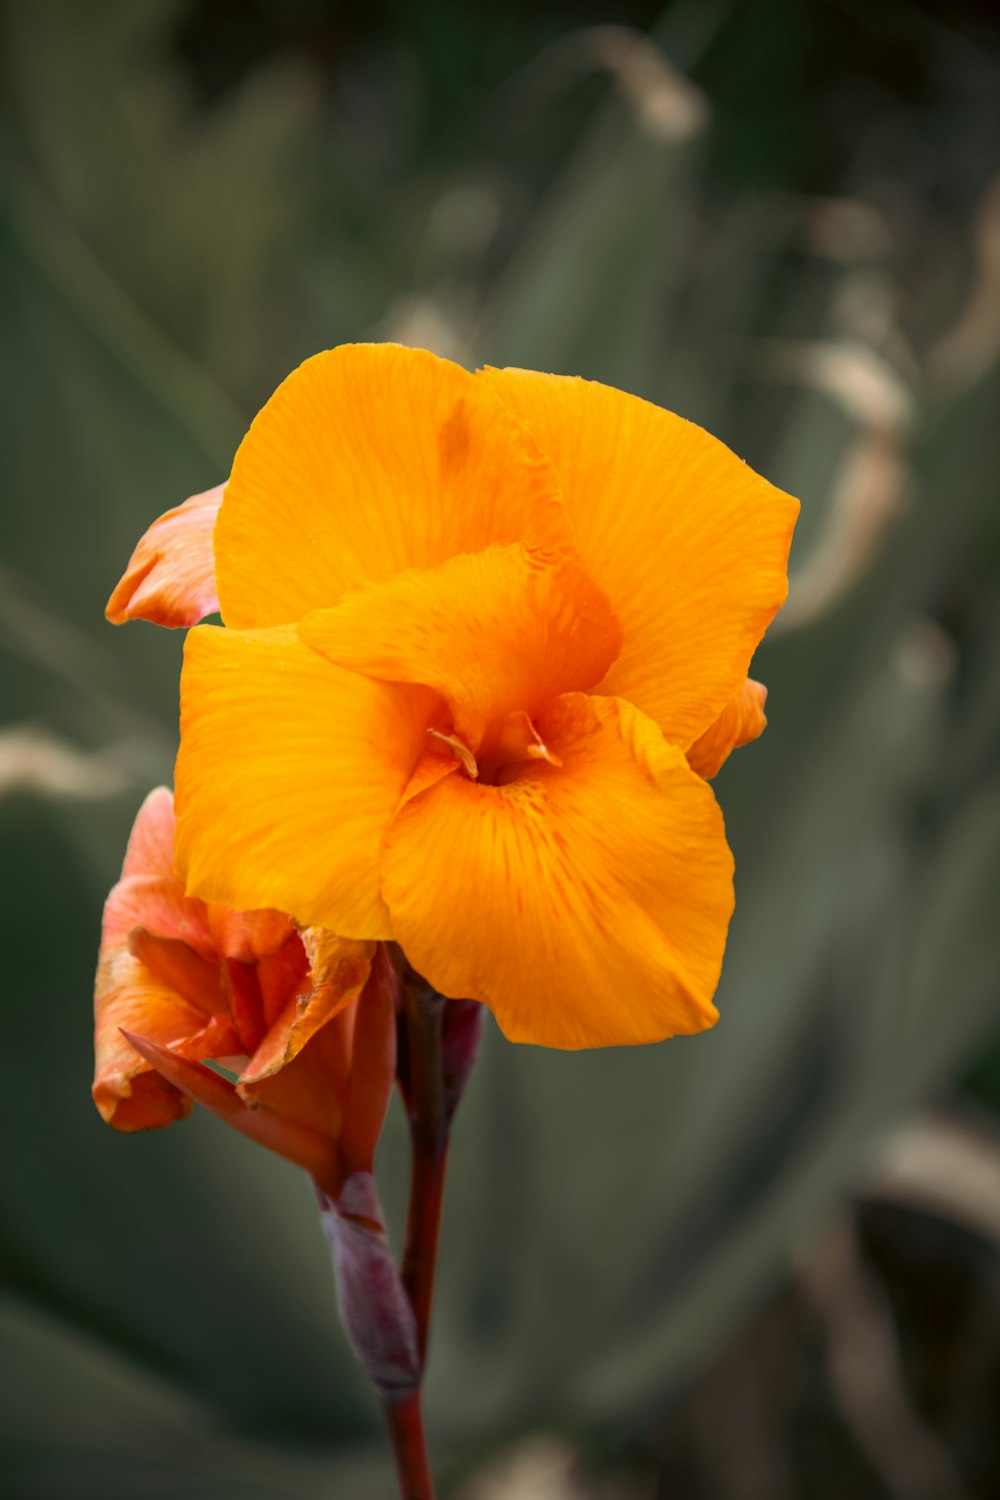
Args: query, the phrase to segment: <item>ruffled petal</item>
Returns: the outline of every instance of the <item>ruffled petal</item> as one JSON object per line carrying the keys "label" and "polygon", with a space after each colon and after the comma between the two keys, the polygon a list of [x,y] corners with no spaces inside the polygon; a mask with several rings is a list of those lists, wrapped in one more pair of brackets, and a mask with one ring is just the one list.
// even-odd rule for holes
{"label": "ruffled petal", "polygon": [[292,623],[314,609],[334,606],[345,592],[364,583],[382,581],[407,568],[430,568],[457,554],[512,540],[555,547],[569,542],[569,527],[551,466],[487,385],[456,365],[428,353],[391,344],[345,345],[308,359],[285,380],[257,416],[237,453],[216,529],[216,570],[223,617],[229,626],[254,627]]}
{"label": "ruffled petal", "polygon": [[703,429],[643,400],[597,383],[518,370],[486,370],[478,378],[495,390],[534,434],[555,465],[584,567],[609,599],[624,628],[624,647],[598,691],[628,699],[656,722],[670,741],[687,747],[712,724],[743,681],[756,646],[785,597],[787,558],[799,502],[772,486]]}
{"label": "ruffled petal", "polygon": [[733,904],[732,861],[714,794],[650,720],[622,700],[570,695],[557,700],[539,720],[538,730],[563,764],[527,763],[504,785],[490,786],[454,774],[404,804],[389,828],[383,858],[383,891],[398,939],[412,965],[443,994],[486,1002],[509,1039],[566,1048],[645,1042],[704,1029],[717,1019],[713,1001]]}
{"label": "ruffled petal", "polygon": [[762,684],[748,678],[712,725],[687,751],[687,759],[693,770],[706,780],[714,777],[733,751],[754,740],[762,734],[767,722],[764,707],[768,689]]}
{"label": "ruffled petal", "polygon": [[358,939],[391,937],[391,925],[379,892],[378,856],[385,828],[424,749],[432,696],[426,689],[376,682],[334,666],[299,640],[294,629],[245,632],[202,625],[188,634],[182,678],[181,744],[176,771],[176,858],[190,894],[239,909],[278,908],[306,925],[319,925]]}
{"label": "ruffled petal", "polygon": [[114,625],[141,618],[166,627],[190,627],[219,609],[214,570],[213,533],[225,486],[220,485],[194,496],[160,516],[143,535],[132,554],[124,574],[107,603],[106,616]]}
{"label": "ruffled petal", "polygon": [[621,646],[621,632],[610,605],[572,556],[542,552],[514,544],[461,555],[428,570],[409,570],[387,581],[347,595],[335,609],[315,612],[299,624],[300,637],[336,664],[385,680],[423,683],[443,697],[450,710],[455,734],[475,755],[489,726],[517,709],[533,715],[560,693],[590,688],[603,678]]}

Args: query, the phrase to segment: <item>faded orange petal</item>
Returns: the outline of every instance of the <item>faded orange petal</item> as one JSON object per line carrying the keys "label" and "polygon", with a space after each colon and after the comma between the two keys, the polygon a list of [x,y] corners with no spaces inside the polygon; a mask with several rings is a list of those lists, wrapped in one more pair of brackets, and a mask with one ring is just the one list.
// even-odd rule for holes
{"label": "faded orange petal", "polygon": [[165,787],[158,787],[148,794],[137,813],[128,841],[121,878],[138,875],[171,877],[173,873],[173,848],[175,823],[172,791]]}
{"label": "faded orange petal", "polygon": [[291,1062],[318,1031],[340,1011],[357,999],[368,979],[376,944],[343,939],[322,929],[310,928],[303,931],[302,939],[311,963],[311,985],[290,999],[257,1048],[240,1079],[241,1085],[250,1086],[272,1076]]}
{"label": "faded orange petal", "polygon": [[486,384],[454,364],[429,353],[392,344],[345,345],[310,358],[283,382],[255,419],[236,456],[216,529],[216,568],[223,618],[228,626],[247,627],[281,625],[337,603],[347,591],[365,583],[383,581],[408,568],[431,568],[460,553],[478,551],[496,541],[560,547],[572,540],[551,465]]}
{"label": "faded orange petal", "polygon": [[748,678],[714,723],[687,751],[688,762],[696,773],[707,780],[715,776],[732,751],[756,739],[762,734],[767,722],[764,707],[767,695],[766,686]]}
{"label": "faded orange petal", "polygon": [[757,644],[785,597],[787,557],[799,503],[760,477],[720,442],[696,425],[636,397],[598,383],[519,370],[486,370],[477,377],[498,392],[552,460],[561,483],[577,549],[591,578],[605,592],[622,625],[625,645],[598,691],[627,699],[655,721],[669,740],[686,748],[708,729],[740,687]]}
{"label": "faded orange petal", "polygon": [[411,964],[442,993],[486,1002],[509,1039],[566,1048],[645,1042],[704,1029],[717,1019],[712,999],[719,975],[733,902],[732,865],[721,814],[709,786],[692,772],[679,748],[667,743],[653,722],[622,700],[571,695],[559,699],[538,719],[538,731],[562,765],[538,761],[524,762],[504,785],[489,785],[454,774],[406,802],[391,824],[383,853],[383,892],[398,940]]}
{"label": "faded orange petal", "polygon": [[183,885],[176,876],[139,875],[123,878],[110,892],[105,904],[101,943],[101,950],[125,946],[133,927],[142,926],[159,935],[181,939],[206,958],[214,957],[215,950],[208,926],[204,903],[184,895]]}
{"label": "faded orange petal", "polygon": [[240,909],[279,908],[307,925],[320,925],[358,940],[392,937],[391,926],[379,892],[378,860],[382,836],[424,747],[432,697],[426,689],[377,682],[334,666],[299,640],[294,629],[244,631],[201,626],[188,634],[182,678],[181,745],[176,767],[177,861],[191,894]]}
{"label": "faded orange petal", "polygon": [[162,936],[137,925],[129,933],[127,946],[132,955],[139,960],[157,982],[207,1014],[223,1013],[224,1003],[218,964],[203,957],[183,939]]}
{"label": "faded orange petal", "polygon": [[161,984],[126,949],[103,953],[99,964],[95,989],[95,1074],[92,1092],[95,1103],[105,1120],[119,1130],[132,1131],[166,1125],[189,1112],[188,1102],[154,1073],[124,1037],[120,1028],[138,1028],[161,1044],[189,1041],[203,1033],[209,1020],[202,1010],[181,1000],[174,991]]}
{"label": "faded orange petal", "polygon": [[189,944],[205,959],[215,959],[215,945],[204,903],[186,896],[181,880],[175,875],[173,853],[175,826],[173,795],[167,788],[160,787],[149,793],[138,812],[129,837],[121,878],[106,898],[102,924],[101,950],[126,947],[132,928],[141,927],[158,936],[179,939]]}
{"label": "faded orange petal", "polygon": [[105,615],[114,625],[141,618],[166,627],[190,627],[219,609],[214,573],[213,532],[225,486],[220,485],[194,496],[160,516],[143,535],[133,553],[124,574],[109,599]]}
{"label": "faded orange petal", "polygon": [[388,681],[418,682],[435,690],[449,705],[455,733],[475,755],[489,726],[518,709],[533,715],[559,693],[589,688],[603,678],[621,646],[621,629],[605,597],[591,582],[575,558],[507,544],[453,558],[430,570],[409,570],[388,581],[347,595],[336,609],[311,614],[298,626],[301,638],[337,664]]}
{"label": "faded orange petal", "polygon": [[207,908],[207,920],[216,949],[220,955],[247,963],[278,953],[294,930],[293,924],[285,914],[273,909],[266,909],[242,912],[214,903]]}

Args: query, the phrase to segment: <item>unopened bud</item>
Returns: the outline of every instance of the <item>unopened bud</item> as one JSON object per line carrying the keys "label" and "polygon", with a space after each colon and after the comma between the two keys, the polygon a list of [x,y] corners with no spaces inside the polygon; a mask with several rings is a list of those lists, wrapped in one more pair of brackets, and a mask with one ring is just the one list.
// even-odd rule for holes
{"label": "unopened bud", "polygon": [[341,1320],[357,1357],[375,1388],[384,1395],[397,1395],[417,1387],[421,1378],[415,1317],[388,1244],[374,1180],[368,1171],[351,1174],[336,1202],[319,1191],[321,1218],[330,1244],[334,1263]]}

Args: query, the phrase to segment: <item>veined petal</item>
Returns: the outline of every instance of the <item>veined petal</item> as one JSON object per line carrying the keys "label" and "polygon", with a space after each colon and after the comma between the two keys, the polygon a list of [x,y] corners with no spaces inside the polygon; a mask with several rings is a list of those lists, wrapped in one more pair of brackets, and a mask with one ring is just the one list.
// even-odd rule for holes
{"label": "veined petal", "polygon": [[764,707],[768,689],[762,684],[748,677],[712,725],[687,751],[688,762],[696,773],[707,780],[715,776],[732,751],[756,739],[762,734],[767,722]]}
{"label": "veined petal", "polygon": [[621,630],[607,600],[572,555],[541,552],[513,543],[455,557],[432,569],[401,572],[389,581],[348,594],[335,609],[312,613],[298,625],[301,638],[336,664],[385,680],[422,683],[443,697],[452,712],[455,733],[475,755],[488,725],[519,709],[533,715],[560,693],[589,688],[603,678],[621,646]]}
{"label": "veined petal", "polygon": [[432,697],[426,689],[376,682],[335,666],[300,642],[294,628],[245,632],[202,625],[188,634],[182,678],[181,743],[176,772],[176,858],[190,894],[240,909],[279,908],[307,925],[320,925],[357,939],[391,937],[391,926],[378,889],[378,861],[382,835],[424,748]]}
{"label": "veined petal", "polygon": [[785,597],[787,557],[799,503],[756,474],[724,445],[696,425],[636,397],[594,382],[517,370],[486,370],[479,375],[529,428],[554,463],[584,567],[611,602],[624,628],[624,648],[597,691],[626,698],[655,720],[670,741],[686,747],[706,731],[740,687],[757,644]]}
{"label": "veined petal", "polygon": [[216,570],[223,617],[229,626],[256,627],[292,623],[314,609],[334,606],[345,592],[367,582],[380,582],[407,568],[430,568],[457,554],[512,540],[555,547],[569,542],[569,528],[551,465],[487,385],[456,365],[424,351],[389,344],[345,345],[308,359],[286,379],[256,417],[236,456],[216,529]]}
{"label": "veined petal", "polygon": [[225,486],[221,485],[196,495],[160,516],[142,536],[130,559],[124,575],[113,592],[106,608],[106,616],[114,625],[141,618],[168,627],[190,627],[219,609],[214,573],[213,532]]}
{"label": "veined petal", "polygon": [[453,775],[404,804],[389,829],[383,856],[383,892],[398,940],[414,967],[442,993],[489,1004],[509,1039],[567,1048],[645,1042],[704,1029],[717,1019],[712,997],[718,980],[733,902],[732,863],[714,794],[650,720],[622,700],[569,695],[555,701],[538,722],[539,733],[563,763],[525,762],[508,783],[494,787]]}

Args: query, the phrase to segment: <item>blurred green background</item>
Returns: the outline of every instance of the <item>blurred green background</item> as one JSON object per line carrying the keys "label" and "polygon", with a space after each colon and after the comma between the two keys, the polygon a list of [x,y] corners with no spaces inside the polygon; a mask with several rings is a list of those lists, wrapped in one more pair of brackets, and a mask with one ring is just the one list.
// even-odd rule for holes
{"label": "blurred green background", "polygon": [[[0,546],[0,838],[4,970],[0,1172],[0,1497],[382,1500],[393,1493],[377,1417],[338,1330],[326,1251],[301,1177],[203,1117],[156,1136],[118,1138],[89,1103],[91,983],[101,907],[141,796],[172,775],[180,637],[148,627],[108,628],[102,606],[141,530],[166,507],[221,480],[249,417],[293,364],[318,349],[356,338],[397,338],[461,359],[581,373],[629,388],[703,423],[803,503],[790,600],[756,662],[770,689],[768,733],[717,780],[737,861],[738,904],[713,1033],[655,1048],[571,1056],[509,1047],[492,1026],[457,1128],[428,1394],[429,1430],[446,1494],[473,1500],[564,1500],[576,1496],[749,1500],[956,1500],[1000,1495],[1000,1036],[1000,23],[987,0],[702,0],[459,4],[457,0],[8,0],[2,5]],[[396,1115],[381,1153],[389,1210],[398,1224],[407,1153]]]}

